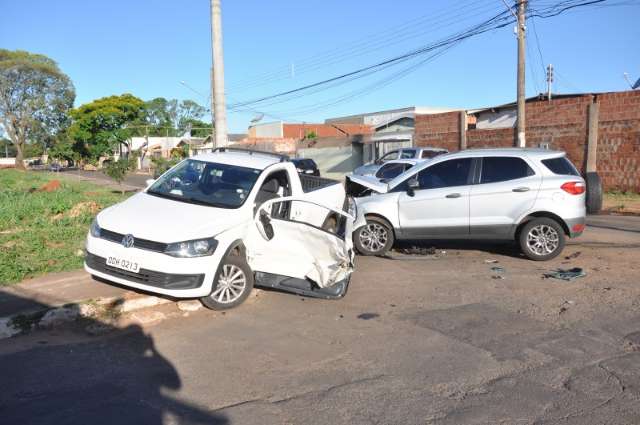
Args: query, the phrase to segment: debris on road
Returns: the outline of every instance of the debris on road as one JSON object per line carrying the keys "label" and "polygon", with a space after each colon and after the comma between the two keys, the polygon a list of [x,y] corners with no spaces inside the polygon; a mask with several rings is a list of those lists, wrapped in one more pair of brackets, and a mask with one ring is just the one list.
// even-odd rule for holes
{"label": "debris on road", "polygon": [[577,251],[569,255],[565,256],[566,261],[567,260],[574,259],[580,256],[581,255],[581,251]]}
{"label": "debris on road", "polygon": [[495,264],[499,263],[499,261],[495,259],[488,259],[484,260],[485,263],[490,264]]}
{"label": "debris on road", "polygon": [[368,320],[379,317],[379,314],[377,313],[362,313],[357,316],[358,319],[367,320]]}
{"label": "debris on road", "polygon": [[543,278],[551,278],[558,279],[566,281],[572,281],[578,278],[585,277],[587,273],[581,268],[575,267],[577,268],[565,269],[557,269],[543,274]]}
{"label": "debris on road", "polygon": [[494,266],[495,267],[491,267],[491,271],[495,272],[496,273],[504,273],[505,271],[506,270],[502,267]]}
{"label": "debris on road", "polygon": [[187,312],[191,312],[199,310],[202,306],[202,304],[197,300],[183,300],[177,302],[177,306],[179,310]]}
{"label": "debris on road", "polygon": [[428,255],[435,256],[437,253],[436,248],[434,247],[425,248],[425,247],[412,246],[408,248],[403,248],[398,250],[400,253],[408,255]]}

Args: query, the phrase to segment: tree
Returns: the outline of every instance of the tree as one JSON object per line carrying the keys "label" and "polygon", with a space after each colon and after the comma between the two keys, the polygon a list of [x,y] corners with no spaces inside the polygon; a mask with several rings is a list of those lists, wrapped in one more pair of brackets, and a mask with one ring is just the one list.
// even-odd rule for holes
{"label": "tree", "polygon": [[82,158],[86,158],[91,162],[97,162],[101,156],[109,156],[122,144],[128,147],[128,141],[137,131],[133,126],[142,124],[145,114],[145,105],[142,100],[130,94],[124,94],[119,96],[112,96],[98,99],[74,109],[70,112],[72,123],[69,129],[69,134],[72,139],[81,143],[75,147]]}
{"label": "tree", "polygon": [[198,123],[198,127],[207,126],[211,124],[206,124],[199,120],[205,115],[206,109],[193,100],[187,100],[179,101],[175,99],[167,99],[160,97],[145,102],[146,115],[144,120],[148,127],[150,136],[162,136],[167,135],[174,136],[182,134],[188,128],[189,124]]}
{"label": "tree", "polygon": [[194,118],[190,118],[183,121],[183,127],[184,125],[183,131],[185,131],[190,124],[191,132],[192,137],[205,137],[212,134],[212,124]]}
{"label": "tree", "polygon": [[46,56],[19,50],[13,51],[0,48],[0,122],[16,149],[16,167],[24,170],[24,151],[27,143],[53,136],[59,128],[65,124],[68,110],[72,107],[75,97],[75,90],[71,81],[59,68],[56,62]]}
{"label": "tree", "polygon": [[131,169],[135,168],[136,158],[133,156],[129,158],[120,157],[117,161],[105,161],[106,165],[104,169],[104,173],[108,176],[116,181],[120,187],[123,194],[124,190],[121,185],[124,180],[125,180],[126,176]]}

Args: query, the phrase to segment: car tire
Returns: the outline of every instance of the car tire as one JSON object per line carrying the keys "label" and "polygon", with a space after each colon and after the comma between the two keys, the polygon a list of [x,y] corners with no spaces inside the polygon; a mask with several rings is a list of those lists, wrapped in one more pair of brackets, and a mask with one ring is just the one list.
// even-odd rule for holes
{"label": "car tire", "polygon": [[367,256],[382,255],[391,249],[394,243],[394,235],[392,227],[386,220],[376,217],[367,217],[366,224],[357,229],[354,233],[354,244],[359,254]]}
{"label": "car tire", "polygon": [[555,220],[548,218],[536,218],[526,223],[521,230],[518,237],[518,241],[523,254],[528,258],[535,261],[546,261],[554,258],[560,254],[564,248],[566,239],[563,227]]}
{"label": "car tire", "polygon": [[588,172],[585,177],[586,185],[586,206],[588,214],[596,214],[600,212],[602,208],[603,199],[603,195],[602,184],[600,176],[595,172]]}
{"label": "car tire", "polygon": [[254,285],[254,274],[244,258],[238,255],[229,255],[222,260],[215,275],[211,294],[200,299],[203,305],[208,308],[214,310],[226,310],[236,307],[244,302],[250,294]]}

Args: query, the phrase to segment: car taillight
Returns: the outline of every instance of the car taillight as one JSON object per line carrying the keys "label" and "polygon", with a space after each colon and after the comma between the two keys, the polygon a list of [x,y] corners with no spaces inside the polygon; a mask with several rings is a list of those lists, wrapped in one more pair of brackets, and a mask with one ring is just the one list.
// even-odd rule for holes
{"label": "car taillight", "polygon": [[568,193],[573,195],[577,195],[581,194],[585,192],[585,184],[582,182],[567,182],[567,183],[562,184],[561,189]]}

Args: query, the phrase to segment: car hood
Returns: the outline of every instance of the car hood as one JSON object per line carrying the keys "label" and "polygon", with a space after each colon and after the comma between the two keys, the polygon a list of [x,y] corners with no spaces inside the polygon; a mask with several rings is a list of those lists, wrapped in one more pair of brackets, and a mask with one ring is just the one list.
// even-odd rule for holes
{"label": "car hood", "polygon": [[374,176],[370,176],[354,175],[353,174],[348,176],[348,178],[351,182],[356,183],[360,185],[370,189],[378,193],[386,193],[388,190],[388,184],[380,181]]}
{"label": "car hood", "polygon": [[353,172],[354,175],[373,175],[380,167],[380,165],[373,163],[369,163],[356,168]]}
{"label": "car hood", "polygon": [[239,209],[227,209],[191,204],[154,196],[141,192],[118,204],[104,210],[97,217],[99,226],[108,230],[124,234],[131,234],[135,237],[165,243],[177,242],[214,236],[245,221],[244,214],[239,214]]}

